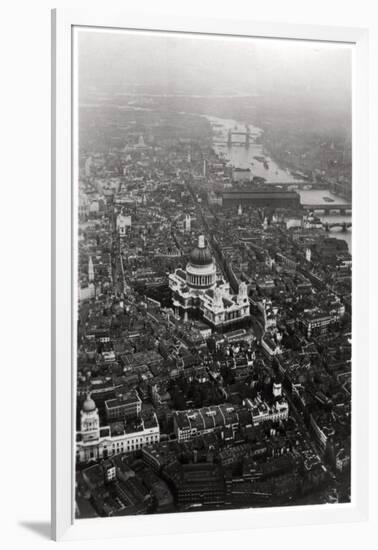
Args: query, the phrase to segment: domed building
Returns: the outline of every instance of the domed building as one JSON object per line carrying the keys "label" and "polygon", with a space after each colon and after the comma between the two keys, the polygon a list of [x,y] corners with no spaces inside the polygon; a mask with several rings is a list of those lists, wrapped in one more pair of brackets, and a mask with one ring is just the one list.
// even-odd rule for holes
{"label": "domed building", "polygon": [[198,242],[198,246],[193,249],[190,255],[188,263],[186,267],[186,281],[189,287],[195,289],[205,289],[213,287],[216,283],[216,267],[209,248],[205,243],[204,236],[200,235]]}
{"label": "domed building", "polygon": [[[81,407],[80,416],[80,429],[76,435],[76,459],[78,463],[85,463],[102,459],[122,453],[133,452],[144,447],[143,446],[160,442],[160,430],[156,413],[149,411],[145,416],[139,412],[131,419],[124,415],[115,421],[108,422],[106,426],[100,425],[100,418],[98,409],[89,392]],[[115,408],[120,408],[127,403],[128,394],[105,402],[105,406],[110,403]]]}
{"label": "domed building", "polygon": [[198,238],[198,245],[191,251],[185,271],[181,268],[169,275],[169,285],[172,292],[172,303],[176,316],[182,317],[186,322],[191,318],[201,318],[213,328],[224,330],[235,328],[235,325],[249,318],[249,302],[245,283],[240,283],[238,295],[232,292],[228,283],[218,276],[214,259],[203,235]]}

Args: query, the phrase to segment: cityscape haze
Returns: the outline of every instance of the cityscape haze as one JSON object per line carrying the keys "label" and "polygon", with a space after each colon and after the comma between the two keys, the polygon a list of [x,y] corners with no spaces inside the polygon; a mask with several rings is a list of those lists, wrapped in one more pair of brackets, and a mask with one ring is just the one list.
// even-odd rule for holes
{"label": "cityscape haze", "polygon": [[351,502],[351,451],[352,133],[351,129],[352,63],[350,46],[302,41],[156,32],[76,29],[78,97],[74,98],[78,116],[78,284],[76,442],[76,518],[242,508]]}

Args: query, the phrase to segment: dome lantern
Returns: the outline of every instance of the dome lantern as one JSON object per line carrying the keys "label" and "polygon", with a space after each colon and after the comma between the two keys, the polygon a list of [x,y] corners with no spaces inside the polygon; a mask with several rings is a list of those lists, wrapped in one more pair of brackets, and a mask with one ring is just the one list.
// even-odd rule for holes
{"label": "dome lantern", "polygon": [[83,404],[82,409],[83,412],[88,412],[86,413],[92,412],[96,410],[96,405],[93,399],[91,398],[90,393],[88,393],[86,399]]}
{"label": "dome lantern", "polygon": [[207,245],[206,245],[204,236],[200,235],[198,239],[198,246],[193,249],[190,255],[189,259],[190,263],[194,266],[203,266],[210,265],[214,262],[210,251]]}

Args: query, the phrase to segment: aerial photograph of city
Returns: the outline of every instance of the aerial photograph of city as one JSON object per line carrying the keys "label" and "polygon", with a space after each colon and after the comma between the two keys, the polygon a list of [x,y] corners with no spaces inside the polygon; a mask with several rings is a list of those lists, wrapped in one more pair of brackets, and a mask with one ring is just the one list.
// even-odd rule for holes
{"label": "aerial photograph of city", "polygon": [[77,29],[77,116],[78,120],[77,213],[77,276],[75,447],[75,518],[101,517],[351,503],[352,279],[352,59],[349,45],[303,41],[145,31],[107,30]]}

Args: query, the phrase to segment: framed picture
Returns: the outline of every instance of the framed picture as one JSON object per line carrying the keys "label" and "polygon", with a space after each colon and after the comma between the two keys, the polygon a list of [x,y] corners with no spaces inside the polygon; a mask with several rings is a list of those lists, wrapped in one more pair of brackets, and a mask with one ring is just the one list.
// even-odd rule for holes
{"label": "framed picture", "polygon": [[130,13],[57,11],[52,15],[53,159],[52,462],[53,537],[58,540],[302,524],[358,521],[367,517],[368,499],[368,350],[368,231],[367,30],[352,28],[182,18]]}

